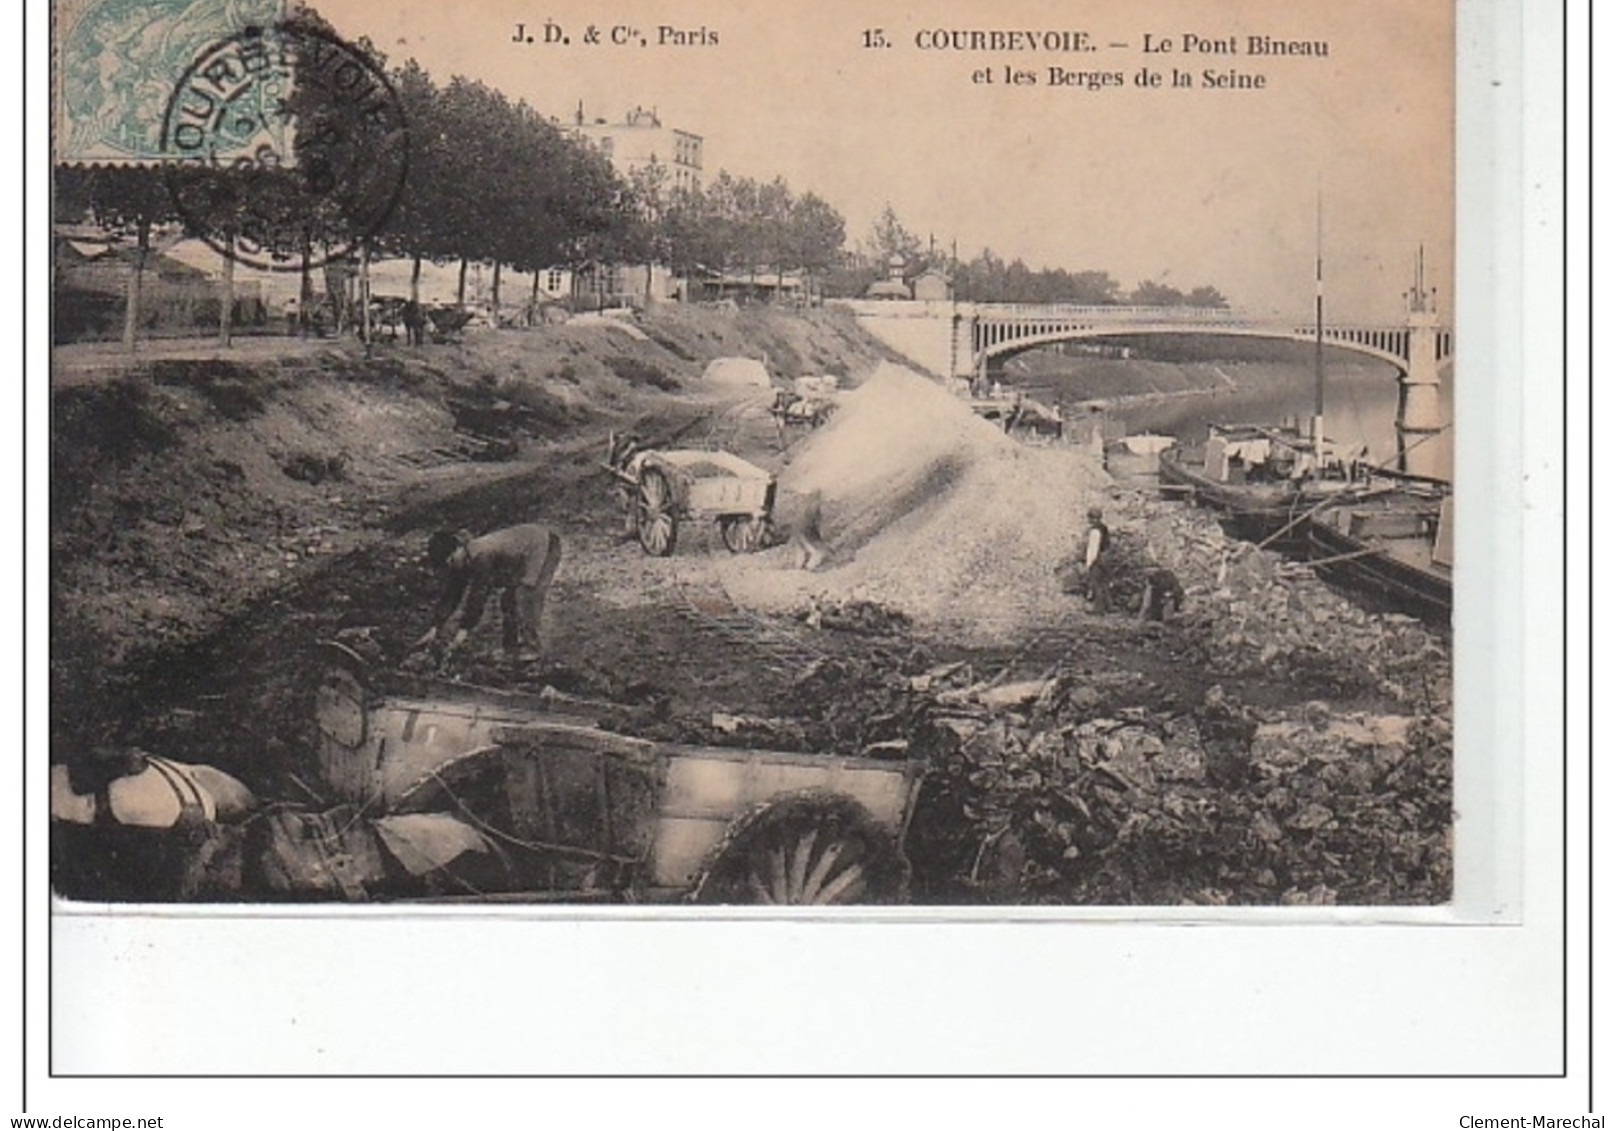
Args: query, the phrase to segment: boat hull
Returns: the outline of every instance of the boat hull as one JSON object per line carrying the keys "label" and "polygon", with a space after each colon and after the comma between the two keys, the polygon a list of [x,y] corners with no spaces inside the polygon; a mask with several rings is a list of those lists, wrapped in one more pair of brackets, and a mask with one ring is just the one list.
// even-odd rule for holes
{"label": "boat hull", "polygon": [[1157,474],[1164,491],[1170,498],[1191,502],[1218,512],[1234,533],[1241,537],[1257,541],[1273,539],[1276,546],[1300,546],[1304,544],[1301,516],[1328,497],[1325,493],[1299,489],[1283,483],[1249,484],[1229,484],[1212,479],[1168,451],[1160,454]]}
{"label": "boat hull", "polygon": [[1394,557],[1385,545],[1351,536],[1321,521],[1308,520],[1305,532],[1309,555],[1318,573],[1345,587],[1370,594],[1397,609],[1430,620],[1449,623],[1452,609],[1452,589],[1450,571],[1434,564],[1425,567]]}

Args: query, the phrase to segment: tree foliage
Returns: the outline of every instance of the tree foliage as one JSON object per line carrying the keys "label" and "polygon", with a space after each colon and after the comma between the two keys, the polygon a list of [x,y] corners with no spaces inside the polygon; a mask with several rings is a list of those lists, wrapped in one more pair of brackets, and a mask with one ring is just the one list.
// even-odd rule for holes
{"label": "tree foliage", "polygon": [[1181,306],[1211,308],[1227,308],[1227,299],[1214,287],[1208,286],[1197,287],[1186,293],[1173,286],[1143,279],[1126,298],[1130,304],[1144,306]]}
{"label": "tree foliage", "polygon": [[810,277],[827,271],[839,258],[845,238],[845,219],[827,202],[810,192],[798,196],[782,178],[761,182],[721,171],[706,189],[683,187],[667,190],[665,172],[653,164],[634,170],[630,186],[641,227],[640,248],[682,275],[710,271],[765,277],[800,271]]}
{"label": "tree foliage", "polygon": [[938,270],[952,278],[955,296],[964,301],[1043,304],[1187,306],[1209,308],[1227,308],[1227,299],[1212,285],[1199,286],[1186,293],[1165,284],[1146,281],[1125,292],[1115,278],[1102,269],[1032,268],[1019,258],[1007,262],[987,247],[969,261],[959,261],[953,252],[944,253],[935,240],[924,240],[905,225],[891,204],[887,203],[854,253],[837,257],[828,282],[829,293],[850,297],[862,295],[871,283],[888,276],[892,263],[899,261],[908,280],[927,270]]}
{"label": "tree foliage", "polygon": [[384,245],[396,253],[442,261],[465,259],[503,264],[527,271],[606,258],[631,250],[642,233],[631,204],[633,194],[604,158],[533,109],[481,83],[457,76],[441,89],[412,61],[393,73],[395,85],[405,106],[412,136],[411,167],[399,205],[381,234]]}

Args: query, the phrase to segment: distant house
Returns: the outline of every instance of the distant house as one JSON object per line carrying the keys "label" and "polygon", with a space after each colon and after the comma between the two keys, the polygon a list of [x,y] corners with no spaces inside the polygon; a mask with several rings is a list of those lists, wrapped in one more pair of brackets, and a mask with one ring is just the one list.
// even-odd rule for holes
{"label": "distant house", "polygon": [[561,126],[563,131],[582,138],[609,160],[619,173],[626,176],[655,162],[667,170],[669,189],[699,189],[702,183],[703,139],[699,135],[663,125],[655,109],[636,108],[619,121],[608,121],[602,118],[587,121],[580,101],[572,123]]}
{"label": "distant house", "polygon": [[864,297],[871,299],[908,300],[914,296],[905,279],[906,260],[899,254],[894,253],[888,260],[888,276],[871,284],[866,290]]}
{"label": "distant house", "polygon": [[592,260],[569,271],[549,271],[540,274],[546,278],[559,274],[569,278],[570,286],[566,295],[559,297],[577,310],[642,305],[647,302],[666,301],[681,297],[679,282],[668,268],[660,264],[629,264]]}
{"label": "distant house", "polygon": [[[637,106],[620,120],[586,119],[581,101],[570,124],[559,124],[562,131],[581,139],[609,160],[615,170],[625,178],[654,164],[666,171],[665,190],[702,188],[703,137],[663,124],[655,110]],[[591,264],[572,274],[569,300],[579,309],[660,301],[680,297],[681,289],[669,270],[659,264]]]}
{"label": "distant house", "polygon": [[707,272],[693,275],[690,281],[690,297],[706,301],[732,300],[744,303],[783,303],[802,302],[807,292],[804,278],[800,272],[786,272],[782,275],[767,269],[755,273],[727,272]]}
{"label": "distant house", "polygon": [[[54,271],[55,310],[53,332],[57,341],[115,339],[121,336],[130,282],[140,251],[129,243],[75,231],[59,231],[55,240]],[[181,247],[172,244],[163,251],[147,250],[141,274],[139,321],[141,334],[164,336],[185,335],[216,329],[219,319],[220,284],[218,275],[199,268],[175,254]],[[236,325],[245,327],[267,325],[269,313],[260,285],[253,279],[236,279],[233,290]]]}

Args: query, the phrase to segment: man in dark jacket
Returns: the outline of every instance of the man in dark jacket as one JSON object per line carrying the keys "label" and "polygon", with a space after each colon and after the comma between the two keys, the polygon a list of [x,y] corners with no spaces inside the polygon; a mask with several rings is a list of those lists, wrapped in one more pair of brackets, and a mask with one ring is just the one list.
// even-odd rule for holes
{"label": "man in dark jacket", "polygon": [[408,344],[412,346],[424,345],[427,321],[428,321],[426,312],[419,302],[412,299],[407,302],[403,309],[402,319],[405,326]]}
{"label": "man in dark jacket", "polygon": [[1095,506],[1088,511],[1088,527],[1085,535],[1084,561],[1087,595],[1094,612],[1103,614],[1109,611],[1114,569],[1110,550],[1111,536],[1108,527],[1103,521],[1103,512]]}
{"label": "man in dark jacket", "polygon": [[562,552],[561,536],[545,525],[529,524],[501,529],[474,539],[466,532],[439,531],[430,537],[427,558],[443,577],[444,591],[435,611],[434,626],[415,643],[417,648],[426,647],[443,636],[458,611],[461,625],[447,646],[452,649],[463,644],[480,619],[492,590],[501,589],[503,645],[506,655],[526,662],[541,656],[541,623],[546,594],[558,567]]}

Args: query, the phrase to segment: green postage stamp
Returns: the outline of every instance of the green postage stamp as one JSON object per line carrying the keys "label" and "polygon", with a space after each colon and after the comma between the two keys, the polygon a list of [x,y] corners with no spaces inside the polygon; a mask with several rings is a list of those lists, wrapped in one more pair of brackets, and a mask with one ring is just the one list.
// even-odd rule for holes
{"label": "green postage stamp", "polygon": [[159,160],[163,154],[163,121],[177,82],[202,52],[211,44],[253,26],[267,26],[282,16],[283,0],[61,0],[54,6],[57,74],[55,137],[58,161],[121,162]]}

